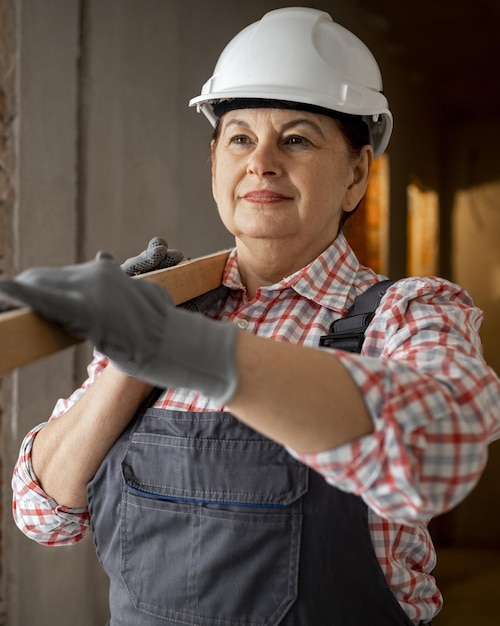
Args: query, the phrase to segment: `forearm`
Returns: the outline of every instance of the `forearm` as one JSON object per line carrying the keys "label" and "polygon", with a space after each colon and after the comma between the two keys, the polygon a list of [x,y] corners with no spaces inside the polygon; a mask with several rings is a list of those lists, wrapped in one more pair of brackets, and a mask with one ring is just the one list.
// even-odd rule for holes
{"label": "forearm", "polygon": [[125,376],[109,365],[76,404],[60,417],[51,421],[39,432],[34,441],[32,452],[33,470],[42,489],[59,504],[72,508],[84,507],[87,503],[86,488],[107,453],[133,417],[142,402],[151,390],[151,386],[141,381]]}
{"label": "forearm", "polygon": [[[415,520],[425,520],[447,510],[463,499],[475,485],[484,467],[488,442],[494,437],[494,400],[499,382],[480,360],[456,355],[454,365],[459,384],[453,385],[448,373],[443,379],[438,363],[446,367],[447,361],[436,356],[432,375],[395,360],[383,361],[379,359],[312,349],[293,344],[265,339],[243,333],[238,335],[236,358],[239,374],[238,390],[228,405],[232,412],[246,424],[298,453],[300,459],[320,473],[332,484],[344,490],[362,495],[371,508],[381,516],[409,523]],[[473,402],[461,391],[469,385],[477,390]],[[481,388],[473,382],[478,380],[483,380]]]}
{"label": "forearm", "polygon": [[238,389],[229,404],[230,410],[243,422],[275,441],[304,453],[313,453],[331,449],[373,432],[373,424],[358,388],[345,368],[333,353],[284,342],[269,340],[241,332],[238,336],[236,351],[236,365],[238,372]]}
{"label": "forearm", "polygon": [[[324,451],[319,455],[302,454],[298,458],[325,477],[327,481],[343,490],[361,495],[370,508],[379,515],[400,523],[426,522],[432,517],[448,510],[462,500],[477,483],[486,462],[488,444],[495,435],[495,400],[498,396],[498,382],[480,360],[467,358],[454,360],[454,374],[459,382],[453,384],[449,374],[440,375],[439,357],[433,361],[435,370],[432,374],[421,371],[395,359],[387,361],[345,353],[339,356],[365,397],[375,428],[373,433],[350,444]],[[450,361],[442,360],[442,367],[449,368]],[[462,392],[467,388],[474,389],[474,395]]]}

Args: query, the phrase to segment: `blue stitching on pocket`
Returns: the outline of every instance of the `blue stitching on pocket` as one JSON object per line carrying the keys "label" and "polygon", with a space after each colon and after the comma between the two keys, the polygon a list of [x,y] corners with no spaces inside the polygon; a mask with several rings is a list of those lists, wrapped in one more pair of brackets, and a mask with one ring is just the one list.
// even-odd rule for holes
{"label": "blue stitching on pocket", "polygon": [[174,497],[147,491],[137,488],[127,483],[127,488],[132,492],[159,500],[163,500],[173,502],[209,504],[216,504],[246,508],[284,509],[289,507],[289,505],[252,502],[247,502],[243,503],[239,501],[213,500],[182,497]]}

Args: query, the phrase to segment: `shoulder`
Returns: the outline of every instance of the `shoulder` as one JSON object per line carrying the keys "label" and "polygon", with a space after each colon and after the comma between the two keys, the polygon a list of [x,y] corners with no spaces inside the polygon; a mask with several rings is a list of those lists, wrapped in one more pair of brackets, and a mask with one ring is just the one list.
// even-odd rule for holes
{"label": "shoulder", "polygon": [[444,302],[449,301],[466,306],[474,306],[473,300],[470,294],[461,286],[443,278],[433,276],[425,277],[420,277],[416,276],[396,280],[387,290],[385,295],[387,300],[394,302],[402,301],[407,303],[420,301],[425,302]]}
{"label": "shoulder", "polygon": [[466,318],[468,322],[475,325],[482,320],[482,311],[476,307],[470,294],[462,287],[446,279],[430,276],[432,277],[411,277],[395,281],[387,290],[380,304],[377,315],[393,317],[393,323],[399,320],[414,321],[427,318],[431,320],[437,318],[443,318],[449,321],[453,318],[461,319]]}
{"label": "shoulder", "polygon": [[476,307],[470,294],[462,287],[444,278],[432,277],[411,277],[398,280],[389,286],[381,300],[367,333],[367,339],[377,344],[377,353],[383,343],[386,349],[390,341],[405,341],[419,337],[419,341],[431,343],[435,341],[443,342],[446,335],[447,344],[453,337],[460,342],[464,340],[479,346],[478,332],[483,315],[481,310]]}

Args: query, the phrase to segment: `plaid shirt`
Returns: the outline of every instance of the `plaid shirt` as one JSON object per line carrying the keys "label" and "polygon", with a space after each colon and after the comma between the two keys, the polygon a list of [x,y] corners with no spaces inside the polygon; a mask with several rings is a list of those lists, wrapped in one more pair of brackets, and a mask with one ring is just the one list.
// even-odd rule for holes
{"label": "plaid shirt", "polygon": [[[439,610],[443,601],[431,574],[437,558],[426,526],[431,517],[449,509],[462,500],[478,481],[487,459],[487,444],[500,436],[500,381],[483,360],[478,330],[483,315],[473,304],[469,295],[459,287],[440,278],[406,278],[389,287],[368,330],[361,355],[331,351],[349,371],[363,395],[374,424],[374,433],[341,447],[314,454],[290,453],[323,475],[328,482],[345,491],[356,493],[368,504],[369,524],[374,549],[389,586],[413,623],[430,620]],[[317,346],[321,335],[326,334],[332,321],[344,315],[356,296],[381,277],[361,266],[342,235],[311,264],[273,286],[260,288],[254,300],[248,302],[239,274],[235,251],[228,260],[223,281],[230,290],[227,296],[206,314],[218,319],[233,321],[243,330],[277,340]],[[81,539],[89,530],[88,510],[61,507],[42,491],[33,473],[30,460],[31,445],[42,423],[25,437],[13,478],[15,522],[26,535],[45,545],[71,544]],[[220,410],[210,399],[187,389],[168,389],[154,406],[185,411]],[[84,383],[69,399],[59,400],[50,419],[55,419],[72,406],[107,365],[106,359],[97,353]]]}

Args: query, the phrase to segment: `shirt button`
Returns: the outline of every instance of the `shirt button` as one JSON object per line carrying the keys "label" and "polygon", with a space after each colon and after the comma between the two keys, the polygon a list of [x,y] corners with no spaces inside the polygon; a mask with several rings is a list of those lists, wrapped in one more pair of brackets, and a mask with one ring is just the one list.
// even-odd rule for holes
{"label": "shirt button", "polygon": [[246,330],[248,328],[249,324],[250,323],[246,320],[242,319],[237,322],[237,325],[238,329],[242,330]]}

